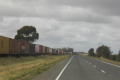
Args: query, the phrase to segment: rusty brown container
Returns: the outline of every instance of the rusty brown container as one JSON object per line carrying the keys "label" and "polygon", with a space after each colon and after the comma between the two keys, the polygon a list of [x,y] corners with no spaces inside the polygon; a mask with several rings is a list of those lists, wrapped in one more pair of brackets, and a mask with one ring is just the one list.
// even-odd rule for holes
{"label": "rusty brown container", "polygon": [[10,54],[19,54],[20,52],[20,41],[13,39],[10,38],[9,40],[10,44],[9,47],[10,45],[9,49],[10,47]]}
{"label": "rusty brown container", "polygon": [[39,48],[40,48],[40,54],[43,54],[43,46],[41,44]]}
{"label": "rusty brown container", "polygon": [[10,54],[28,54],[29,52],[29,43],[26,42],[13,39],[9,39],[10,45]]}
{"label": "rusty brown container", "polygon": [[20,53],[24,54],[28,54],[29,52],[29,43],[22,41],[20,41]]}

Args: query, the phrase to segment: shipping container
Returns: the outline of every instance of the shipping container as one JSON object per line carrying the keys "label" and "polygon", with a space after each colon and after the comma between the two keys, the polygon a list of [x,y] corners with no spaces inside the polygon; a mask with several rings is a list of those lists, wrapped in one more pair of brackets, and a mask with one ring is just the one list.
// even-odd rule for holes
{"label": "shipping container", "polygon": [[47,54],[47,47],[45,45],[45,54]]}
{"label": "shipping container", "polygon": [[49,47],[46,47],[46,52],[48,55],[49,51]]}
{"label": "shipping container", "polygon": [[39,54],[40,52],[40,46],[36,44],[35,47],[35,53]]}
{"label": "shipping container", "polygon": [[49,49],[50,54],[52,54],[52,48]]}
{"label": "shipping container", "polygon": [[56,49],[56,54],[59,54],[59,49]]}
{"label": "shipping container", "polygon": [[35,44],[29,44],[29,54],[34,54],[35,52]]}
{"label": "shipping container", "polygon": [[10,45],[9,43],[10,48],[9,46],[10,52],[10,54],[19,54],[20,52],[20,41],[13,39],[9,38],[9,41]]}
{"label": "shipping container", "polygon": [[51,54],[55,53],[54,52],[54,49],[52,47]]}
{"label": "shipping container", "polygon": [[60,51],[60,54],[64,54],[63,49],[60,49],[59,53]]}
{"label": "shipping container", "polygon": [[9,54],[9,38],[1,36],[0,37],[0,54]]}
{"label": "shipping container", "polygon": [[41,44],[39,48],[40,48],[40,54],[43,54],[43,46]]}
{"label": "shipping container", "polygon": [[48,54],[49,52],[49,48],[45,46],[45,54]]}
{"label": "shipping container", "polygon": [[19,42],[20,46],[20,53],[24,54],[28,54],[29,52],[29,43],[22,41]]}
{"label": "shipping container", "polygon": [[48,46],[47,51],[47,53],[50,54],[50,48]]}
{"label": "shipping container", "polygon": [[43,54],[45,54],[45,46],[43,46]]}
{"label": "shipping container", "polygon": [[52,54],[57,54],[56,49],[52,49]]}

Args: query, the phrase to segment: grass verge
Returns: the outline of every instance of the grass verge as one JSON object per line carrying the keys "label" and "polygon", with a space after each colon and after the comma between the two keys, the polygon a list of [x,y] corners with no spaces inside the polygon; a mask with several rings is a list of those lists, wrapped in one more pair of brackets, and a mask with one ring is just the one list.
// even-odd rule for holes
{"label": "grass verge", "polygon": [[34,57],[34,56],[27,57],[23,57],[17,58],[13,57],[5,58],[0,58],[0,80],[29,80],[35,76],[35,75],[39,74],[48,69],[59,62],[71,56],[69,55],[43,55],[41,56]]}
{"label": "grass verge", "polygon": [[82,54],[81,55],[95,59],[100,60],[111,63],[115,64],[120,65],[120,61],[115,61],[105,58],[101,57],[103,58],[89,56],[85,54],[86,55]]}

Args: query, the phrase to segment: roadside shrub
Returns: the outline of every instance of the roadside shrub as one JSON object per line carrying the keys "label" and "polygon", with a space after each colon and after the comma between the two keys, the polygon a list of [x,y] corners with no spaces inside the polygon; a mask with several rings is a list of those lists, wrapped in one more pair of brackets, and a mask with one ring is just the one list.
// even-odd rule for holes
{"label": "roadside shrub", "polygon": [[117,55],[116,60],[119,61],[120,61],[120,55]]}
{"label": "roadside shrub", "polygon": [[102,56],[102,57],[106,58],[110,58],[108,57],[112,54],[111,53],[110,47],[103,45],[101,46],[99,46],[96,51],[98,57]]}
{"label": "roadside shrub", "polygon": [[97,57],[101,57],[101,55],[96,53],[95,56]]}
{"label": "roadside shrub", "polygon": [[111,55],[110,54],[109,59],[116,61],[117,59],[117,55]]}
{"label": "roadside shrub", "polygon": [[94,49],[92,47],[90,50],[89,48],[88,55],[91,56],[95,56]]}

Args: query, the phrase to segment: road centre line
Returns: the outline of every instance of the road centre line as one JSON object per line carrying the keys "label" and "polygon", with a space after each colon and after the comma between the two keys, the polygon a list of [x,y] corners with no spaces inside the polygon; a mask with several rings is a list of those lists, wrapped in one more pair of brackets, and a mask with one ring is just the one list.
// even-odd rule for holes
{"label": "road centre line", "polygon": [[95,67],[97,66],[92,66]]}
{"label": "road centre line", "polygon": [[102,73],[107,73],[103,70],[101,70]]}
{"label": "road centre line", "polygon": [[59,79],[64,71],[71,61],[73,57],[72,55],[72,57],[62,70],[59,74],[55,80],[59,80]]}

